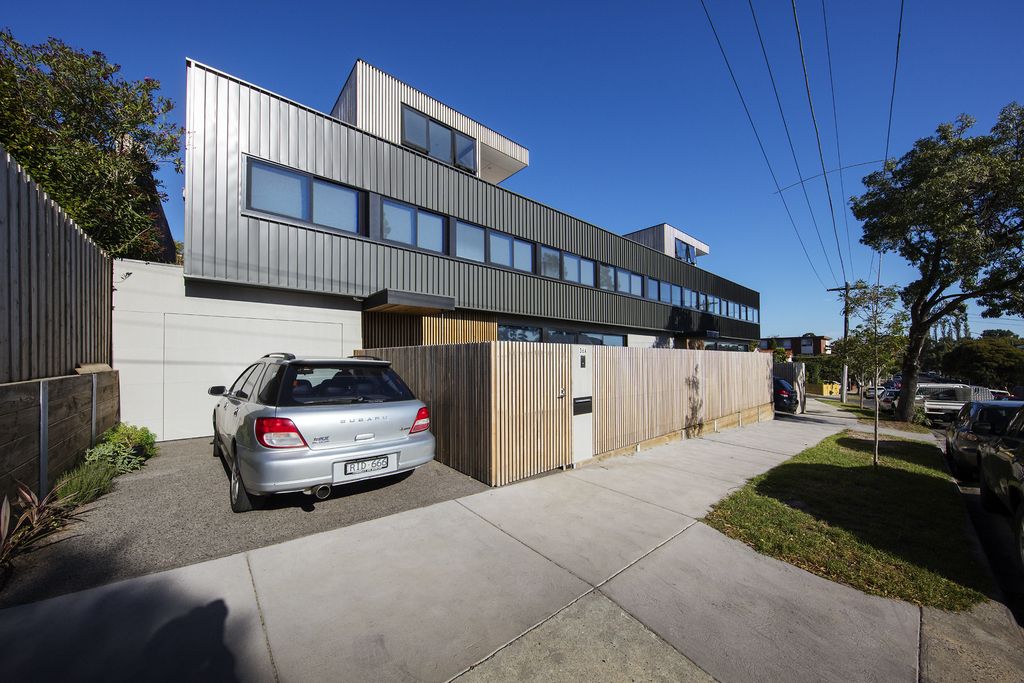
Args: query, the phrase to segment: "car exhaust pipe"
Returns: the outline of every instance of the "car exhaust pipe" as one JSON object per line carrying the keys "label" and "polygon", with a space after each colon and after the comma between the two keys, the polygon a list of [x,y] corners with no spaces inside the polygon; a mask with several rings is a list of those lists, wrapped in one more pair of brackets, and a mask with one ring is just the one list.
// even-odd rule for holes
{"label": "car exhaust pipe", "polygon": [[312,489],[312,493],[315,498],[319,500],[323,500],[329,497],[331,493],[331,486],[327,485],[321,485]]}

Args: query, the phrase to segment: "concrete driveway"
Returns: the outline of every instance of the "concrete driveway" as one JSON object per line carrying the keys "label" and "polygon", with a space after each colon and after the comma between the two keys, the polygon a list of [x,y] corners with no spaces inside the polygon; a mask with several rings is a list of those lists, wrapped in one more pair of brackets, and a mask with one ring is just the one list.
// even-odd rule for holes
{"label": "concrete driveway", "polygon": [[73,525],[20,562],[8,585],[0,593],[0,607],[28,602],[136,576],[218,558],[328,530],[335,529],[487,490],[487,486],[434,461],[403,478],[391,477],[335,488],[331,498],[321,502],[299,493],[272,497],[264,509],[246,514],[231,513],[228,498],[228,477],[220,460],[213,457],[209,438],[201,438],[160,443],[160,453],[142,469],[116,479],[115,489],[87,508],[82,522]]}

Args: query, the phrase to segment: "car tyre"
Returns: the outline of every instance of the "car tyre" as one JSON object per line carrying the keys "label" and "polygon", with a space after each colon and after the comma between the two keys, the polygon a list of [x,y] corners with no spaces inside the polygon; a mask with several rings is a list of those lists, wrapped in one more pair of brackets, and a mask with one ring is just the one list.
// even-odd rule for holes
{"label": "car tyre", "polygon": [[981,507],[988,512],[1000,512],[1001,508],[994,491],[989,487],[983,470],[979,467],[978,479],[979,481],[979,493]]}
{"label": "car tyre", "polygon": [[230,471],[229,494],[230,503],[232,511],[236,513],[248,512],[260,508],[262,501],[262,497],[251,494],[246,490],[239,468],[237,457],[231,460]]}

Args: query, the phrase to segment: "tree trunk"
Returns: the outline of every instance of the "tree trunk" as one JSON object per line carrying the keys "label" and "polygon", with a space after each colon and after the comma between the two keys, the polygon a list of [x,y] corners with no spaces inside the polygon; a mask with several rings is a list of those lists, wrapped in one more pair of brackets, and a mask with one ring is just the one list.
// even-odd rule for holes
{"label": "tree trunk", "polygon": [[897,421],[911,422],[914,412],[914,400],[918,384],[918,375],[920,371],[920,358],[928,333],[928,327],[912,322],[908,335],[908,348],[901,365],[902,373],[902,384],[899,398],[898,409],[894,416]]}

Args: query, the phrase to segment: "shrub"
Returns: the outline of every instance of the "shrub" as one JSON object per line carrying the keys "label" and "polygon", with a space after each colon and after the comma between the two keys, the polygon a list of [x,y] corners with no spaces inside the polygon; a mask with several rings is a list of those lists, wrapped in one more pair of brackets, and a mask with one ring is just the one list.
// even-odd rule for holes
{"label": "shrub", "polygon": [[911,419],[911,423],[926,426],[930,423],[922,406],[915,406]]}
{"label": "shrub", "polygon": [[117,473],[115,467],[105,460],[93,460],[84,462],[63,475],[58,482],[57,487],[60,499],[69,500],[77,505],[85,505],[111,490],[113,479]]}
{"label": "shrub", "polygon": [[140,469],[147,459],[157,453],[155,436],[148,428],[119,423],[99,437],[101,442],[86,452],[85,461],[91,463],[105,463],[112,467],[117,475]]}
{"label": "shrub", "polygon": [[101,436],[101,441],[122,444],[138,450],[144,459],[149,459],[157,454],[155,434],[145,427],[130,425],[122,422],[117,424]]}
{"label": "shrub", "polygon": [[0,569],[7,569],[15,556],[26,551],[34,544],[57,531],[68,522],[77,520],[74,514],[74,502],[69,498],[64,500],[60,496],[60,486],[56,487],[51,493],[41,500],[24,484],[18,483],[18,497],[12,506],[6,495],[0,505]]}

